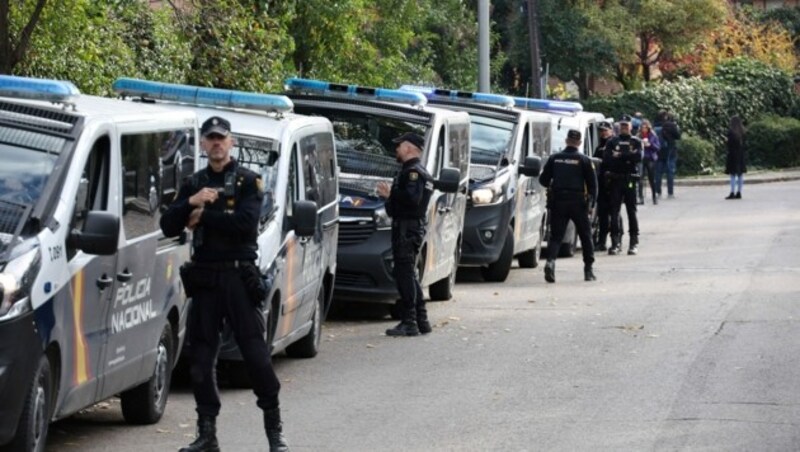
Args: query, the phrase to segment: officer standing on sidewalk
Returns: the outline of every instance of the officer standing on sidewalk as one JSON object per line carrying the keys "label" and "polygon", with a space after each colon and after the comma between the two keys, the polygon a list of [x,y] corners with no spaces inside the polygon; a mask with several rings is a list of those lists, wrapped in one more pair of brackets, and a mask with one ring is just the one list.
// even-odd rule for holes
{"label": "officer standing on sidewalk", "polygon": [[388,215],[392,217],[392,247],[394,266],[394,274],[399,294],[401,298],[402,320],[398,325],[385,331],[388,336],[414,336],[431,332],[421,286],[416,270],[420,250],[426,227],[426,210],[434,188],[433,180],[420,161],[425,138],[413,132],[408,132],[393,140],[397,145],[397,160],[402,163],[402,168],[395,177],[391,186],[385,182],[380,182],[377,188],[378,195],[386,199],[386,210]]}
{"label": "officer standing on sidewalk", "polygon": [[265,428],[271,451],[289,451],[288,446],[283,437],[278,398],[280,384],[272,367],[269,347],[265,340],[261,304],[266,296],[266,289],[255,262],[257,255],[257,231],[263,188],[260,176],[238,164],[230,155],[234,143],[229,122],[222,117],[213,117],[202,123],[200,144],[208,159],[208,167],[194,174],[181,188],[177,199],[162,216],[159,224],[167,237],[177,236],[186,228],[194,230],[192,262],[180,270],[187,296],[193,299],[188,319],[187,344],[191,352],[190,374],[196,403],[198,438],[180,452],[220,451],[216,435],[216,419],[221,407],[217,385],[215,369],[223,320],[230,326],[242,355],[257,398],[257,406],[263,410]]}
{"label": "officer standing on sidewalk", "polygon": [[551,235],[547,247],[547,262],[544,269],[546,282],[555,283],[555,260],[569,220],[573,221],[581,241],[584,265],[584,277],[586,281],[596,280],[592,267],[594,260],[590,225],[588,215],[589,210],[593,205],[597,196],[597,179],[591,159],[577,150],[581,142],[581,133],[577,130],[569,130],[567,134],[566,149],[549,157],[539,178],[541,185],[549,188],[550,226]]}
{"label": "officer standing on sidewalk", "polygon": [[[597,243],[594,244],[595,251],[607,251],[606,243],[609,231],[609,195],[608,188],[603,177],[603,168],[602,163],[595,168],[598,179],[598,193],[597,202],[598,234]],[[598,128],[600,137],[598,147],[595,149],[593,157],[602,161],[605,147],[609,139],[613,138],[613,127],[608,121],[599,122]]]}

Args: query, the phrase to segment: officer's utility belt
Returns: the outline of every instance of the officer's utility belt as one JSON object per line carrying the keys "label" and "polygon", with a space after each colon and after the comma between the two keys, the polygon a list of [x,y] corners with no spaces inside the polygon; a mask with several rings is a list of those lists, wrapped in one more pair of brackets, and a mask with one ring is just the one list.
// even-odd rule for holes
{"label": "officer's utility belt", "polygon": [[219,270],[223,270],[230,269],[239,268],[250,265],[254,265],[254,260],[229,260],[231,261],[209,262],[190,262],[189,267],[200,269]]}
{"label": "officer's utility belt", "polygon": [[392,221],[393,224],[400,224],[404,223],[409,224],[424,224],[425,220],[422,218],[394,218]]}
{"label": "officer's utility belt", "polygon": [[605,172],[605,177],[610,180],[622,180],[627,179],[628,175],[623,173]]}

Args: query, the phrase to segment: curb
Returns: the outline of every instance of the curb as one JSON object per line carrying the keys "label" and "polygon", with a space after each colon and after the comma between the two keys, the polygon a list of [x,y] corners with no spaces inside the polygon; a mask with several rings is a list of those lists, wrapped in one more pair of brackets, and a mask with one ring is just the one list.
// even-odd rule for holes
{"label": "curb", "polygon": [[[794,173],[784,174],[776,173],[760,175],[754,174],[749,178],[745,172],[744,183],[747,184],[754,184],[779,182],[800,180],[800,173]],[[706,186],[729,185],[730,181],[729,177],[723,178],[716,177],[711,179],[675,179],[675,186]]]}

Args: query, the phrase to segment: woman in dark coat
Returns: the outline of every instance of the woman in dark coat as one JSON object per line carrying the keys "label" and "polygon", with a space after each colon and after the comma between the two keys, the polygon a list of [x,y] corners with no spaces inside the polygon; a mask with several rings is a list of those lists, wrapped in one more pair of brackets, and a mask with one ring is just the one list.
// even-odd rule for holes
{"label": "woman in dark coat", "polygon": [[733,116],[730,120],[730,125],[727,137],[727,156],[725,173],[730,175],[730,184],[731,190],[729,196],[724,199],[741,199],[741,195],[743,184],[743,175],[746,171],[744,140],[744,129],[742,121],[739,116]]}

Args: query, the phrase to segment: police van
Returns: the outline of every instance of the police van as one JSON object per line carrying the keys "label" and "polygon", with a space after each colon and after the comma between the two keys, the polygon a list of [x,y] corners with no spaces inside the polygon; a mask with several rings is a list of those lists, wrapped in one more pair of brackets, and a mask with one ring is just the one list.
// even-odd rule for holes
{"label": "police van", "polygon": [[537,178],[541,165],[541,160],[550,154],[551,114],[516,108],[514,98],[503,95],[430,88],[405,85],[401,90],[424,93],[431,104],[443,108],[469,113],[471,124],[470,184],[460,261],[461,266],[480,266],[482,275],[486,281],[502,282],[508,277],[515,255],[521,268],[533,268],[537,266],[545,223],[545,196]]}
{"label": "police van", "polygon": [[[113,89],[120,95],[141,103],[154,102],[171,108],[196,114],[200,123],[213,116],[220,116],[230,121],[234,140],[232,155],[239,163],[261,175],[265,194],[260,213],[258,243],[258,266],[270,290],[263,311],[268,341],[273,347],[273,354],[283,351],[294,357],[312,357],[317,354],[320,342],[321,328],[332,299],[336,261],[339,220],[337,199],[338,183],[335,146],[332,125],[326,118],[294,115],[292,101],[284,96],[188,86],[124,78],[113,83]],[[246,384],[247,379],[241,356],[231,331],[225,328],[219,358],[235,369],[228,375],[235,385]],[[205,157],[201,155],[201,167],[205,167]]]}
{"label": "police van", "polygon": [[[576,102],[556,101],[547,101],[548,105],[543,104],[539,99],[533,99],[515,98],[516,105],[521,108],[531,109],[549,112],[552,116],[551,153],[560,152],[565,146],[567,132],[572,129],[580,131],[582,135],[579,150],[589,157],[593,156],[595,148],[600,144],[599,123],[607,120],[602,113],[583,111],[582,105]],[[574,255],[577,248],[578,237],[574,223],[569,221],[558,255],[562,257],[570,257]],[[543,242],[545,246],[550,235],[548,222],[545,229]]]}
{"label": "police van", "polygon": [[132,424],[156,423],[162,416],[167,401],[171,372],[184,337],[187,307],[177,270],[189,257],[189,245],[182,239],[165,239],[159,228],[159,217],[176,195],[181,177],[195,171],[196,152],[192,143],[197,131],[196,117],[191,112],[83,95],[71,83],[0,75],[0,443],[12,450],[45,450],[49,421],[63,418],[101,400],[120,394],[123,417]]}
{"label": "police van", "polygon": [[423,287],[429,287],[430,299],[445,300],[451,298],[459,259],[467,191],[470,145],[469,118],[466,113],[428,107],[424,95],[396,90],[337,84],[322,81],[293,78],[286,81],[285,85],[298,113],[326,117],[333,123],[340,171],[340,206],[341,219],[335,292],[338,299],[392,303],[398,296],[393,274],[393,262],[391,246],[391,218],[387,215],[383,201],[377,194],[376,187],[379,181],[390,181],[399,169],[393,139],[406,132],[414,132],[426,138],[421,162],[435,180],[435,189],[427,209],[428,226],[421,250],[418,268]]}

